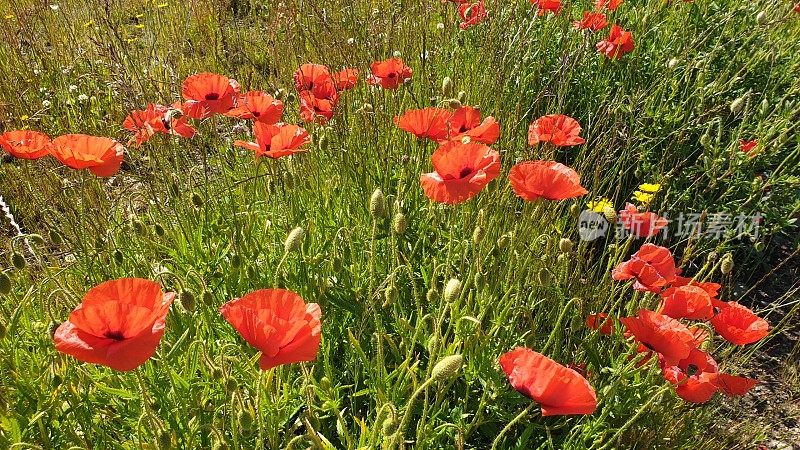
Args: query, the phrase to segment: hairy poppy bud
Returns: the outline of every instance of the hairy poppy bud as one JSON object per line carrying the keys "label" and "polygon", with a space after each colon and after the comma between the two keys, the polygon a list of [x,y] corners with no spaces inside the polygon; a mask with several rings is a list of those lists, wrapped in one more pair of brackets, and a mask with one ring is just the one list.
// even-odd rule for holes
{"label": "hairy poppy bud", "polygon": [[453,93],[453,83],[452,79],[448,76],[447,76],[443,79],[442,84],[442,93],[444,97],[452,97]]}
{"label": "hairy poppy bud", "polygon": [[289,190],[293,189],[294,185],[294,178],[291,172],[287,171],[283,173],[283,179],[285,188]]}
{"label": "hairy poppy bud", "polygon": [[224,376],[224,374],[221,368],[217,367],[213,367],[211,373],[211,375],[212,379],[217,380],[221,380]]}
{"label": "hairy poppy bud", "polygon": [[208,291],[204,291],[201,296],[202,300],[205,305],[211,305],[213,302],[213,295],[212,293]]}
{"label": "hairy poppy bud", "polygon": [[320,379],[319,386],[322,391],[329,391],[331,388],[331,383],[330,379],[326,376],[324,376]]}
{"label": "hairy poppy bud", "polygon": [[123,263],[124,257],[123,253],[118,249],[116,249],[113,254],[113,257],[115,261],[119,266]]}
{"label": "hairy poppy bud", "polygon": [[402,213],[398,213],[394,216],[393,223],[393,229],[396,235],[401,235],[405,234],[407,227],[407,221],[406,216]]}
{"label": "hairy poppy bud", "polygon": [[446,303],[451,303],[455,301],[459,297],[461,290],[462,285],[460,280],[453,278],[448,281],[445,287],[444,292],[444,299]]}
{"label": "hairy poppy bud", "polygon": [[251,431],[253,423],[253,417],[248,411],[244,410],[240,410],[237,415],[237,419],[241,427],[245,431]]}
{"label": "hairy poppy bud", "polygon": [[711,251],[707,256],[707,261],[711,263],[715,262],[717,260],[718,256],[718,255],[715,251]]}
{"label": "hairy poppy bud", "polygon": [[242,263],[242,259],[240,255],[236,254],[231,257],[231,266],[235,269],[237,269],[241,267]]}
{"label": "hairy poppy bud", "polygon": [[757,14],[756,19],[757,23],[762,26],[767,24],[768,19],[767,15],[765,11],[761,11]]}
{"label": "hairy poppy bud", "polygon": [[327,150],[329,147],[329,139],[326,135],[322,135],[318,140],[318,147],[322,150]]}
{"label": "hairy poppy bud", "polygon": [[238,382],[233,378],[232,377],[228,377],[225,381],[225,385],[224,385],[226,392],[231,393],[235,391],[238,387]]}
{"label": "hairy poppy bud", "polygon": [[16,252],[12,254],[11,260],[12,264],[15,268],[19,270],[23,270],[26,267],[27,263],[23,255],[21,255],[21,254]]}
{"label": "hairy poppy bud", "polygon": [[298,226],[290,231],[285,241],[284,246],[285,253],[289,253],[295,251],[301,246],[302,240],[304,236],[304,232],[303,228]]}
{"label": "hairy poppy bud", "polygon": [[506,248],[510,242],[511,238],[511,232],[501,235],[497,242],[497,247],[502,250]]}
{"label": "hairy poppy bud", "polygon": [[198,208],[202,207],[204,203],[204,201],[200,194],[194,191],[191,195],[191,201],[194,206]]}
{"label": "hairy poppy bud", "polygon": [[462,107],[462,102],[457,99],[449,99],[448,102],[450,108],[454,109],[458,109]]}
{"label": "hairy poppy bud", "polygon": [[566,238],[561,238],[559,242],[559,248],[561,252],[565,253],[569,253],[572,249],[574,244],[573,243],[570,239]]}
{"label": "hairy poppy bud", "polygon": [[451,355],[440,360],[433,368],[430,377],[436,381],[445,381],[458,373],[463,364],[463,357],[460,355]]}
{"label": "hairy poppy bud", "polygon": [[398,50],[395,50],[393,53],[393,57],[395,58],[399,58],[402,57],[402,53]]}
{"label": "hairy poppy bud", "polygon": [[180,302],[182,307],[187,311],[194,311],[196,304],[195,296],[192,292],[187,290],[188,291],[183,291],[180,295]]}
{"label": "hairy poppy bud", "polygon": [[0,272],[0,295],[8,295],[11,291],[12,287],[12,283],[10,278],[5,272]]}
{"label": "hairy poppy bud", "polygon": [[700,143],[703,147],[707,149],[711,148],[711,139],[709,135],[707,134],[703,134],[700,139]]}
{"label": "hairy poppy bud", "polygon": [[614,223],[616,222],[617,214],[613,207],[607,206],[606,205],[603,209],[603,214],[609,222]]}
{"label": "hairy poppy bud", "polygon": [[761,101],[760,108],[760,112],[761,116],[766,116],[769,112],[769,101],[765,98]]}
{"label": "hairy poppy bud", "polygon": [[759,241],[754,244],[754,246],[755,250],[760,252],[764,250],[765,249],[765,245],[763,241]]}
{"label": "hairy poppy bud", "polygon": [[154,232],[157,236],[162,237],[165,235],[165,230],[162,225],[161,225],[157,223],[157,224],[154,225]]}
{"label": "hairy poppy bud", "polygon": [[563,264],[568,258],[567,254],[563,253],[560,253],[557,257],[556,259],[558,264]]}
{"label": "hairy poppy bud", "polygon": [[383,421],[381,425],[381,431],[383,435],[387,437],[393,435],[397,427],[396,418],[393,414],[386,417]]}
{"label": "hairy poppy bud", "polygon": [[461,103],[463,103],[465,100],[466,96],[466,92],[464,91],[459,91],[456,98]]}
{"label": "hairy poppy bud", "polygon": [[137,219],[133,219],[131,222],[131,226],[134,232],[139,235],[142,236],[146,234],[146,229],[144,225],[141,221]]}
{"label": "hairy poppy bud", "polygon": [[721,261],[721,265],[720,269],[723,274],[729,274],[732,270],[734,266],[734,262],[733,257],[731,253],[726,253],[723,257]]}
{"label": "hairy poppy bud", "polygon": [[485,275],[481,272],[476,272],[473,279],[475,287],[478,289],[482,289],[486,284]]}
{"label": "hairy poppy bud", "polygon": [[48,234],[51,241],[54,245],[59,245],[63,243],[63,239],[60,233],[56,230],[50,230]]}
{"label": "hairy poppy bud", "polygon": [[744,105],[744,101],[745,101],[744,97],[740,97],[736,99],[730,104],[730,111],[735,114],[741,112]]}
{"label": "hairy poppy bud", "polygon": [[158,449],[167,449],[171,448],[172,444],[172,433],[167,430],[163,430],[159,432],[157,439],[158,441]]}
{"label": "hairy poppy bud", "polygon": [[570,213],[574,218],[578,218],[581,212],[581,207],[577,204],[572,204],[570,208]]}
{"label": "hairy poppy bud", "polygon": [[390,285],[385,289],[384,296],[385,300],[382,306],[387,307],[393,304],[398,299],[399,295],[398,289],[394,285]]}
{"label": "hairy poppy bud", "polygon": [[545,268],[543,268],[538,271],[537,275],[537,279],[541,285],[548,285],[551,279],[550,272]]}
{"label": "hairy poppy bud", "polygon": [[477,226],[474,230],[472,237],[473,242],[475,246],[480,245],[480,244],[485,236],[485,230],[482,226]]}
{"label": "hairy poppy bud", "polygon": [[44,240],[41,235],[37,234],[32,234],[28,236],[28,239],[34,244],[38,246],[42,246],[45,244]]}
{"label": "hairy poppy bud", "polygon": [[386,215],[386,202],[385,197],[381,189],[377,188],[373,193],[370,199],[369,207],[371,216],[375,219],[383,219]]}
{"label": "hairy poppy bud", "polygon": [[439,292],[433,287],[427,291],[426,296],[426,300],[429,304],[433,304],[435,302],[439,299]]}
{"label": "hairy poppy bud", "polygon": [[679,60],[675,58],[673,58],[669,60],[667,65],[668,67],[668,68],[672,69],[677,66],[677,65],[679,62]]}
{"label": "hairy poppy bud", "polygon": [[364,103],[361,108],[362,111],[366,113],[372,113],[374,109],[372,104],[370,103]]}

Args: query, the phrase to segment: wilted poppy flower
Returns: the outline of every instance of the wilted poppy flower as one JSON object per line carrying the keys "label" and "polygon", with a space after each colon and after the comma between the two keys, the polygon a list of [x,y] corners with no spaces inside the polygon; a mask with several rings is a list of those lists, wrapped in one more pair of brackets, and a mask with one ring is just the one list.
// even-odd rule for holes
{"label": "wilted poppy flower", "polygon": [[668,225],[668,220],[651,212],[639,212],[636,206],[630,203],[626,203],[625,209],[619,212],[620,221],[625,228],[638,238],[648,237],[652,237],[656,235],[664,228]]}
{"label": "wilted poppy flower", "polygon": [[514,166],[509,173],[509,177],[512,188],[517,195],[528,202],[543,198],[550,200],[561,200],[585,195],[588,191],[581,186],[578,173],[563,164],[552,161],[532,161],[522,162]]}
{"label": "wilted poppy flower", "polygon": [[580,137],[581,127],[579,123],[574,119],[565,115],[558,114],[543,116],[533,121],[528,130],[528,145],[533,146],[541,142],[550,142],[554,145],[559,146],[571,146],[584,144],[586,140]]}
{"label": "wilted poppy flower", "polygon": [[321,339],[321,308],[315,303],[306,304],[302,298],[292,291],[281,289],[265,289],[252,292],[238,299],[233,300],[220,307],[220,313],[240,334],[247,342],[262,353],[259,362],[260,370],[267,370],[280,365],[315,360]]}
{"label": "wilted poppy flower", "polygon": [[574,21],[572,26],[576,29],[587,29],[595,32],[605,28],[608,24],[605,14],[598,12],[584,11],[582,19],[579,21]]}
{"label": "wilted poppy flower", "polygon": [[189,123],[185,116],[175,118],[173,115],[180,112],[167,106],[155,104],[149,104],[145,110],[134,110],[124,119],[123,124],[124,128],[135,133],[136,144],[140,145],[148,140],[157,133],[175,135],[187,138],[191,138],[195,135],[196,131]]}
{"label": "wilted poppy flower", "polygon": [[752,389],[758,382],[758,380],[723,373],[719,373],[717,383],[719,390],[728,396],[740,396],[744,395]]}
{"label": "wilted poppy flower", "polygon": [[51,141],[47,135],[35,131],[27,130],[16,130],[0,134],[0,146],[11,155],[17,158],[32,160],[40,158],[48,154]]}
{"label": "wilted poppy flower", "polygon": [[552,12],[558,14],[562,7],[561,0],[530,0],[530,3],[538,7],[537,15],[540,16],[544,15],[548,12]]}
{"label": "wilted poppy flower", "polygon": [[645,346],[650,350],[662,355],[668,363],[675,363],[688,357],[691,350],[694,346],[695,336],[686,326],[677,320],[662,314],[644,309],[641,309],[636,317],[625,317],[618,319],[634,337],[637,341]]}
{"label": "wilted poppy flower", "polygon": [[738,345],[747,345],[758,341],[767,336],[769,331],[769,326],[767,321],[757,316],[748,308],[736,302],[727,302],[727,307],[723,308],[718,314],[711,319],[711,323],[717,333],[729,342]]}
{"label": "wilted poppy flower", "polygon": [[459,5],[458,13],[462,21],[459,25],[459,28],[463,30],[478,24],[488,17],[485,7],[484,0],[480,0],[480,1],[473,3],[464,2]]}
{"label": "wilted poppy flower", "polygon": [[435,172],[423,174],[420,178],[425,195],[431,200],[442,203],[455,204],[463,202],[477,195],[488,183],[499,175],[500,169],[499,153],[480,143],[463,143],[455,141],[451,141],[441,145],[431,157]]}
{"label": "wilted poppy flower", "polygon": [[595,0],[595,9],[601,9],[605,7],[609,10],[614,11],[622,4],[624,0]]}
{"label": "wilted poppy flower", "polygon": [[676,319],[707,320],[712,318],[714,314],[714,308],[712,304],[711,298],[705,290],[697,286],[682,286],[680,287],[671,287],[662,293],[663,303],[661,311],[663,314]]}
{"label": "wilted poppy flower", "polygon": [[251,91],[239,97],[237,102],[237,106],[226,112],[225,116],[248,120],[253,120],[270,124],[274,124],[278,122],[282,115],[284,106],[281,101],[266,93],[259,91]]}
{"label": "wilted poppy flower", "polygon": [[106,177],[114,175],[120,168],[124,154],[124,147],[115,140],[109,138],[92,136],[80,134],[70,134],[57,137],[52,141],[51,154],[61,162],[72,169],[87,169],[97,176]]}
{"label": "wilted poppy flower", "polygon": [[306,122],[315,122],[323,124],[332,118],[337,102],[337,97],[327,98],[316,97],[313,92],[308,90],[300,92],[300,114],[302,119]]}
{"label": "wilted poppy flower", "polygon": [[606,313],[594,313],[587,316],[586,326],[590,329],[594,330],[598,330],[600,334],[607,335],[611,335],[613,332],[613,320],[609,318]]}
{"label": "wilted poppy flower", "polygon": [[240,90],[238,82],[221,75],[210,73],[200,73],[188,77],[183,83],[182,94],[185,101],[181,109],[186,116],[196,119],[203,119],[216,114],[224,114],[234,107]]}
{"label": "wilted poppy flower", "polygon": [[449,126],[448,121],[451,115],[450,111],[440,108],[427,108],[407,111],[401,116],[394,118],[394,122],[398,128],[413,134],[419,138],[427,138],[438,141],[447,139]]}
{"label": "wilted poppy flower", "polygon": [[300,152],[306,151],[303,146],[309,143],[311,139],[307,131],[299,126],[282,124],[274,125],[261,122],[257,122],[253,125],[256,142],[247,142],[239,140],[235,141],[234,145],[242,147],[251,150],[255,152],[256,157],[266,156],[274,159]]}
{"label": "wilted poppy flower", "polygon": [[662,374],[665,379],[676,386],[676,393],[684,400],[695,403],[704,403],[710,400],[717,390],[718,368],[717,364],[711,356],[696,348],[692,348],[687,357],[675,363],[669,363],[662,360]]}
{"label": "wilted poppy flower", "polygon": [[580,374],[574,370],[566,367],[543,355],[530,349],[519,347],[500,356],[499,361],[502,368],[513,388],[524,395],[541,404],[541,416],[590,414],[595,411],[597,404],[595,391],[586,379]]}
{"label": "wilted poppy flower", "polygon": [[478,109],[467,106],[461,106],[449,117],[450,139],[460,141],[468,137],[470,141],[480,142],[489,145],[494,144],[499,139],[500,131],[500,127],[494,117],[490,116],[481,121],[481,115]]}
{"label": "wilted poppy flower", "polygon": [[355,87],[357,83],[358,79],[359,71],[353,68],[347,68],[333,74],[334,83],[337,90],[342,91],[351,89]]}
{"label": "wilted poppy flower", "polygon": [[163,293],[159,284],[145,279],[123,278],[104,282],[90,289],[83,298],[81,303],[71,313],[68,320],[59,326],[54,335],[55,347],[60,352],[71,355],[80,361],[104,365],[119,371],[129,371],[143,364],[154,354],[164,332],[166,315],[175,296],[174,293]]}
{"label": "wilted poppy flower", "polygon": [[372,85],[379,85],[385,89],[396,89],[412,77],[413,72],[411,68],[405,65],[401,58],[393,58],[383,61],[371,63],[371,75],[366,81]]}
{"label": "wilted poppy flower", "polygon": [[631,33],[622,29],[616,24],[612,26],[608,39],[598,42],[596,47],[599,52],[611,59],[617,59],[634,50],[635,44]]}
{"label": "wilted poppy flower", "polygon": [[646,243],[629,260],[621,263],[612,270],[612,280],[621,281],[635,279],[634,289],[640,291],[659,292],[676,279],[676,269],[673,257],[669,249],[654,244]]}
{"label": "wilted poppy flower", "polygon": [[751,141],[739,139],[739,147],[741,151],[745,153],[749,153],[754,149],[755,149],[758,143],[757,140],[749,140]]}

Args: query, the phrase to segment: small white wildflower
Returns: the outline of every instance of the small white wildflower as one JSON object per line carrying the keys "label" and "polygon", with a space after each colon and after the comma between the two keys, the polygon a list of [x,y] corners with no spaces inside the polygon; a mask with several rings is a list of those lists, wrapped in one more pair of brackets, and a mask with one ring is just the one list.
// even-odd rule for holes
{"label": "small white wildflower", "polygon": [[45,101],[42,101],[42,107],[45,108],[49,108],[51,106],[51,102],[47,100],[43,100]]}
{"label": "small white wildflower", "polygon": [[85,102],[90,99],[89,98],[86,94],[80,94],[78,97],[78,101],[81,102]]}
{"label": "small white wildflower", "polygon": [[33,72],[33,74],[38,76],[40,74],[40,70],[38,69],[34,69]]}
{"label": "small white wildflower", "polygon": [[57,4],[50,4],[49,6],[51,10],[55,11],[59,10],[59,5]]}
{"label": "small white wildflower", "polygon": [[400,51],[396,50],[393,52],[393,56],[396,58],[398,58],[402,56],[402,53]]}
{"label": "small white wildflower", "polygon": [[444,23],[439,22],[436,26],[437,30],[444,30],[445,28],[445,27]]}
{"label": "small white wildflower", "polygon": [[347,42],[348,45],[354,45],[355,43],[355,39],[351,37],[351,38],[348,39]]}
{"label": "small white wildflower", "polygon": [[69,89],[69,92],[73,92],[77,91],[78,87],[75,85],[70,85],[68,89]]}

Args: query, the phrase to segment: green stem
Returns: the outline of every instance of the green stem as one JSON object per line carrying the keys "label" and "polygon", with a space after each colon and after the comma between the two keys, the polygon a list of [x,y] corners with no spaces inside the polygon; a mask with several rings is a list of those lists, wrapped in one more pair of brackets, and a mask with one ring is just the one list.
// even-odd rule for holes
{"label": "green stem", "polygon": [[504,437],[510,430],[514,426],[526,416],[536,405],[535,403],[531,402],[529,406],[520,413],[510,422],[501,431],[498,435],[493,442],[491,449],[494,450],[498,448]]}

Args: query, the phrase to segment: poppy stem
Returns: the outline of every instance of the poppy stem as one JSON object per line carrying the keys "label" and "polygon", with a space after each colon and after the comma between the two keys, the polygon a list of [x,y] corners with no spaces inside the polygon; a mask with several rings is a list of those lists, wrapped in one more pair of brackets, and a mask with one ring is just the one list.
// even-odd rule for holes
{"label": "poppy stem", "polygon": [[497,449],[502,442],[504,437],[510,430],[514,426],[520,421],[532,410],[536,403],[531,402],[528,407],[527,407],[505,426],[497,436],[493,442],[491,449],[493,450]]}
{"label": "poppy stem", "polygon": [[613,443],[617,441],[627,429],[631,427],[638,419],[644,413],[654,404],[658,401],[667,390],[671,389],[672,385],[670,384],[665,384],[662,388],[657,391],[627,422],[620,428],[617,431],[607,442],[604,446],[598,450],[604,450],[613,446]]}

